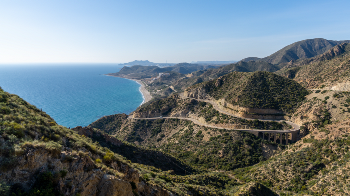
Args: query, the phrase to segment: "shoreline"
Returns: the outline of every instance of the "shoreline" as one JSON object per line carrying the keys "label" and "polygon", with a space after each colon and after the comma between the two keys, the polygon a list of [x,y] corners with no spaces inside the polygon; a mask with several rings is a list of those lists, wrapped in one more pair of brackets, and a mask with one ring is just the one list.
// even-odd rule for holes
{"label": "shoreline", "polygon": [[[140,80],[125,78],[123,79],[126,79],[131,80],[136,82],[136,83],[140,84],[139,90],[142,95],[143,99],[143,101],[140,105],[140,106],[149,101],[153,98],[150,93],[145,87],[144,83]],[[106,73],[106,77],[107,76],[117,77],[118,76],[108,75]],[[119,78],[124,78],[122,77],[121,77]]]}

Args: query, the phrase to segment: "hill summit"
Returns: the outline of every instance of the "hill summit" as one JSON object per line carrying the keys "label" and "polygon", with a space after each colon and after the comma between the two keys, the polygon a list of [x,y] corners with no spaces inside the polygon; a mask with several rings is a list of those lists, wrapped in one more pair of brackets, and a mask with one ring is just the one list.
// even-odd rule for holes
{"label": "hill summit", "polygon": [[184,94],[188,97],[192,97],[200,99],[208,98],[212,98],[216,100],[223,100],[227,103],[225,107],[228,107],[228,104],[241,107],[263,109],[273,109],[280,110],[287,112],[295,106],[296,106],[298,102],[302,101],[308,93],[301,85],[294,81],[269,72],[261,71],[256,72],[233,72],[213,80],[199,84],[198,84],[187,89]]}

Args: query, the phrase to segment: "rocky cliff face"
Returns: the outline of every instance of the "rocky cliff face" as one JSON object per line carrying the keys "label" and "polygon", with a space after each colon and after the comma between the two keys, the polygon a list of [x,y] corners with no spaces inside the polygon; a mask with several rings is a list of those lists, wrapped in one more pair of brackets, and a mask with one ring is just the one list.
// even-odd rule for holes
{"label": "rocky cliff face", "polygon": [[[159,112],[150,111],[147,111],[143,112],[134,112],[133,114],[133,118],[149,118],[160,117],[161,115],[164,111],[162,112],[163,111]],[[167,111],[166,109],[165,111]]]}
{"label": "rocky cliff face", "polygon": [[316,57],[316,60],[329,60],[335,57],[336,56],[343,54],[345,51],[346,53],[346,48],[348,44],[349,43],[343,43],[338,45],[337,45],[326,52],[318,57]]}
{"label": "rocky cliff face", "polygon": [[200,87],[198,88],[191,88],[184,91],[184,97],[186,97],[198,99],[210,99],[210,97],[206,92],[205,88],[204,87]]}
{"label": "rocky cliff face", "polygon": [[23,155],[18,157],[18,162],[11,170],[1,173],[0,180],[8,183],[6,184],[20,186],[25,190],[29,190],[32,186],[34,184],[36,175],[45,171],[49,171],[55,174],[65,173],[65,175],[58,176],[58,190],[65,195],[75,195],[78,193],[82,196],[132,196],[136,193],[143,195],[172,195],[158,187],[149,185],[145,182],[139,179],[138,171],[122,163],[115,162],[111,163],[112,167],[121,173],[117,175],[113,174],[109,174],[105,171],[99,169],[89,156],[89,152],[81,152],[78,154],[74,153],[71,149],[66,148],[59,154],[55,154],[44,148],[32,146],[28,146],[23,152]]}
{"label": "rocky cliff face", "polygon": [[332,87],[331,86],[331,90],[340,91],[350,91],[350,82],[346,82],[344,83],[339,83],[336,85]]}

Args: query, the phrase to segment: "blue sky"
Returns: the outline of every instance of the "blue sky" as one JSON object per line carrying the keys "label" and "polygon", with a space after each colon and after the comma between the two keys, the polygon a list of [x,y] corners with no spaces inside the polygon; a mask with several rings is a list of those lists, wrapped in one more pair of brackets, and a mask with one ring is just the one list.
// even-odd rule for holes
{"label": "blue sky", "polygon": [[350,40],[350,1],[346,0],[301,0],[287,1],[275,0],[255,1],[249,0],[231,1],[181,0],[129,0],[125,1],[85,0],[0,0],[0,64],[13,63],[59,63],[63,62],[90,63],[119,63],[137,60],[149,60],[155,62],[184,62],[214,60],[239,60],[249,56],[265,57],[294,42],[306,39],[317,38],[323,38],[331,40]]}

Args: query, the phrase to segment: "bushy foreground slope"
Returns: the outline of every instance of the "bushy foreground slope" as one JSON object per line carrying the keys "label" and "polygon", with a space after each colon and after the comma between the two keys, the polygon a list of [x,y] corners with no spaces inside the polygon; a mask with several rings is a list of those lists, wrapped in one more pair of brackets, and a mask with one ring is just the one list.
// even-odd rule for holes
{"label": "bushy foreground slope", "polygon": [[[1,173],[0,178],[1,186],[3,193],[10,191],[12,195],[40,195],[61,195],[59,194],[73,195],[77,194],[84,195],[107,195],[117,191],[123,192],[123,195],[132,195],[133,192],[141,194],[147,194],[155,191],[162,195],[169,195],[168,192],[159,187],[151,185],[139,177],[140,170],[147,171],[142,169],[136,169],[136,167],[148,167],[136,164],[132,164],[129,160],[94,142],[89,138],[78,134],[77,132],[56,124],[55,121],[46,114],[15,95],[9,94],[0,89],[0,138],[1,142],[0,151],[0,167]],[[110,141],[117,145],[122,145],[121,141],[110,139]],[[156,172],[161,171],[154,168]]]}

